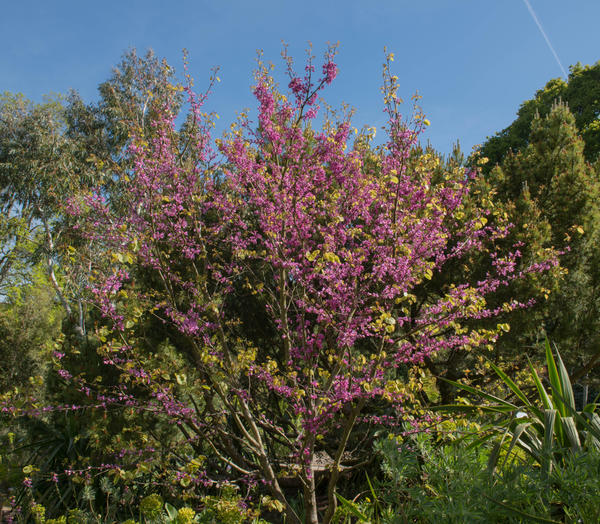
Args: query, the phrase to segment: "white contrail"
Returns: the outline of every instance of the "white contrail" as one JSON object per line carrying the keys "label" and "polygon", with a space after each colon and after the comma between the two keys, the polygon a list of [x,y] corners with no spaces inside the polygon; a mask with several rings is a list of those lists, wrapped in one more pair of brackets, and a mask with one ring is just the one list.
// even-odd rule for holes
{"label": "white contrail", "polygon": [[546,33],[543,28],[541,23],[535,13],[529,1],[530,0],[523,0],[527,7],[531,15],[539,29],[545,40],[554,57],[560,68],[566,80],[568,79],[568,75],[559,58]]}

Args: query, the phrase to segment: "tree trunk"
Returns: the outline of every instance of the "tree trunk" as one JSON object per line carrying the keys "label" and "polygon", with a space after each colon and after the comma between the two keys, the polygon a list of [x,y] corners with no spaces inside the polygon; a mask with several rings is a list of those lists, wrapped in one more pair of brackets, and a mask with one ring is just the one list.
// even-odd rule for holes
{"label": "tree trunk", "polygon": [[46,258],[46,262],[48,277],[52,286],[56,293],[67,315],[68,319],[72,326],[73,331],[80,337],[84,338],[84,329],[82,328],[83,320],[82,318],[83,310],[80,302],[80,317],[77,322],[75,321],[73,311],[64,294],[59,284],[54,271],[54,263],[52,256],[54,249],[52,234],[47,219],[41,211],[40,208],[40,213],[42,217],[42,221],[44,228],[46,239],[46,247],[48,252]]}
{"label": "tree trunk", "polygon": [[310,478],[306,479],[307,484],[304,487],[304,507],[305,513],[304,524],[319,524],[318,515],[315,483],[314,472],[311,467],[309,471]]}

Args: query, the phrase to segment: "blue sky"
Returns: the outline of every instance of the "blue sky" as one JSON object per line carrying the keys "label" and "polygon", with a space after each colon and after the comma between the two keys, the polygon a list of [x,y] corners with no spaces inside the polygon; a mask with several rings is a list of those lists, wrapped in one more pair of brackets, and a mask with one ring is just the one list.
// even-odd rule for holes
{"label": "blue sky", "polygon": [[[395,73],[399,78],[401,95],[408,100],[417,89],[423,97],[422,106],[432,124],[425,137],[439,150],[447,153],[457,138],[468,152],[472,145],[510,124],[520,104],[550,79],[563,74],[523,0],[300,0],[190,0],[186,1],[130,0],[93,2],[88,0],[23,0],[4,3],[0,23],[0,91],[21,92],[37,102],[44,93],[77,89],[86,101],[95,100],[97,84],[107,79],[123,52],[132,47],[142,51],[149,47],[180,71],[183,47],[189,49],[191,70],[198,87],[205,85],[211,67],[219,65],[221,82],[216,88],[208,107],[221,115],[221,122],[231,122],[237,111],[254,105],[250,90],[257,48],[282,71],[281,42],[285,41],[300,64],[308,41],[312,42],[316,55],[320,55],[328,42],[339,42],[339,76],[326,92],[327,101],[337,106],[343,101],[357,108],[355,126],[384,124],[379,88],[384,46],[395,53]],[[594,63],[600,59],[600,0],[529,0],[565,69],[575,62]]]}

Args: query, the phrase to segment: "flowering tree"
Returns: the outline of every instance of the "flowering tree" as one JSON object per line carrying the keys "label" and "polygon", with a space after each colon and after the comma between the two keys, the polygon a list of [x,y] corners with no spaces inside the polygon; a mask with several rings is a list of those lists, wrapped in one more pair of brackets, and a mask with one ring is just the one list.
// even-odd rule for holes
{"label": "flowering tree", "polygon": [[[291,522],[302,521],[288,499],[285,483],[295,482],[301,488],[305,523],[331,522],[336,508],[336,489],[342,473],[355,467],[369,450],[366,434],[373,425],[402,423],[407,390],[400,369],[433,353],[493,343],[497,331],[473,328],[473,321],[526,305],[514,300],[493,311],[486,307],[486,297],[504,283],[555,264],[555,259],[516,272],[517,249],[503,256],[490,252],[490,272],[474,285],[458,282],[448,286],[441,297],[414,310],[415,290],[452,260],[458,260],[505,235],[508,225],[492,228],[486,225],[490,210],[482,209],[464,218],[463,202],[476,173],[457,170],[432,179],[438,160],[416,148],[418,136],[428,123],[419,112],[407,123],[400,117],[396,78],[389,73],[391,54],[384,68],[384,96],[388,118],[386,143],[374,148],[367,133],[354,132],[348,119],[326,119],[318,131],[319,93],[337,77],[333,49],[329,49],[319,72],[310,56],[302,74],[298,76],[288,55],[289,93],[284,97],[266,67],[259,66],[254,93],[259,104],[258,125],[254,128],[245,115],[212,150],[208,115],[201,113],[204,100],[187,87],[191,109],[183,132],[174,132],[180,87],[170,86],[172,94],[154,102],[151,135],[135,127],[130,151],[135,167],[124,178],[118,212],[99,192],[71,205],[71,212],[84,218],[81,232],[109,255],[95,260],[93,300],[111,323],[110,335],[104,330],[104,363],[122,370],[118,392],[100,402],[165,413],[182,432],[203,466],[184,473],[190,482],[211,482],[211,477],[261,481]],[[141,331],[152,317],[175,329],[172,339],[188,364],[173,376],[151,368],[148,352],[137,345]],[[198,457],[213,456],[211,464]]]}

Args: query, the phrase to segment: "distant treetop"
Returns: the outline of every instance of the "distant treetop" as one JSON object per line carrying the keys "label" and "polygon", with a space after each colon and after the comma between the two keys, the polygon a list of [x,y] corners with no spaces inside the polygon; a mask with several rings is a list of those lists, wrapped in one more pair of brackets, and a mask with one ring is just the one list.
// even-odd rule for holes
{"label": "distant treetop", "polygon": [[578,63],[570,67],[570,73],[567,82],[560,78],[550,80],[543,89],[537,91],[534,98],[523,102],[517,113],[517,118],[506,128],[488,139],[482,147],[482,154],[490,160],[488,169],[501,163],[506,154],[510,151],[516,152],[523,149],[527,146],[532,122],[537,113],[543,117],[548,115],[555,101],[562,101],[568,105],[575,118],[575,123],[579,134],[583,139],[585,143],[584,153],[587,160],[594,163],[600,155],[600,60],[593,65],[583,65]]}

